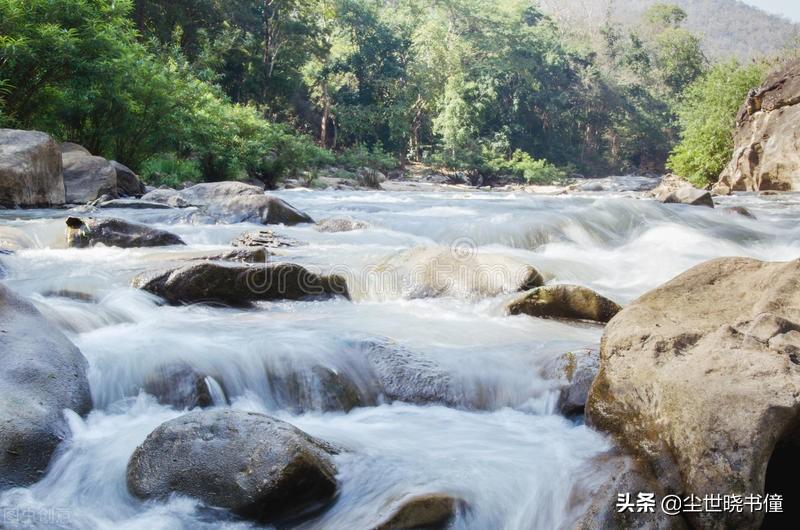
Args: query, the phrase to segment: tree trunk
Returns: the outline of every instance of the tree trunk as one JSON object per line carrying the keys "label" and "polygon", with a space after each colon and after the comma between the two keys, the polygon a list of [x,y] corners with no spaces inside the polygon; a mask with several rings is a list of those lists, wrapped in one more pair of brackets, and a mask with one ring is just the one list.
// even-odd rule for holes
{"label": "tree trunk", "polygon": [[327,139],[328,123],[330,116],[330,99],[329,97],[327,83],[323,83],[322,92],[323,90],[323,112],[320,127],[320,144],[322,148],[327,147]]}

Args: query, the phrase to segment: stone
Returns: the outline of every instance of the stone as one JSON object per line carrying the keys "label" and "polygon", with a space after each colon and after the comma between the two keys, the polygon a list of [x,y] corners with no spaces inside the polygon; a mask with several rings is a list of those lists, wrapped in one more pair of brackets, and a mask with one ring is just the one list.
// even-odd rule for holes
{"label": "stone", "polygon": [[137,199],[112,199],[102,202],[100,202],[94,207],[102,209],[172,209],[173,207],[163,203],[145,201]]}
{"label": "stone", "polygon": [[[586,408],[587,420],[597,428],[610,433],[622,444],[647,462],[668,492],[681,495],[738,494],[790,493],[800,464],[796,456],[800,450],[800,374],[796,352],[800,345],[800,261],[770,263],[748,258],[722,258],[700,264],[629,304],[607,326],[600,346],[600,370],[592,386]],[[760,528],[764,512],[688,514],[692,526],[706,528]]]}
{"label": "stone", "polygon": [[419,247],[399,252],[385,259],[370,271],[369,279],[380,283],[373,285],[364,285],[365,296],[371,296],[373,291],[385,297],[400,297],[409,299],[443,297],[473,298],[488,297],[525,290],[544,285],[543,277],[535,268],[519,260],[498,254],[482,253],[473,247]]}
{"label": "stone", "polygon": [[213,404],[212,398],[206,380],[206,376],[197,372],[187,364],[181,363],[174,363],[158,367],[146,377],[142,388],[145,392],[157,398],[159,403],[172,406],[181,409],[191,409],[197,407],[207,407]]}
{"label": "stone", "polygon": [[418,529],[433,530],[442,530],[446,529],[459,510],[466,506],[465,502],[450,495],[441,493],[430,493],[407,498],[395,503],[389,508],[390,512],[381,523],[375,526],[373,530],[409,530]]}
{"label": "stone", "polygon": [[605,323],[612,319],[620,309],[620,306],[611,300],[585,287],[565,284],[539,287],[526,292],[506,306],[509,314],[514,315],[525,314],[536,317],[575,320],[585,320]]}
{"label": "stone", "polygon": [[269,249],[293,247],[303,244],[296,240],[282,236],[271,230],[262,230],[260,231],[244,233],[230,243],[237,247],[261,247]]}
{"label": "stone", "polygon": [[348,297],[346,282],[339,276],[322,276],[309,271],[302,266],[288,263],[269,264],[262,266],[239,266],[208,262],[202,262],[163,272],[145,273],[134,278],[132,285],[161,297],[173,305],[203,303],[246,307],[257,301],[284,300],[300,300],[312,297],[340,295]]}
{"label": "stone", "polygon": [[275,224],[294,225],[304,223],[314,223],[313,219],[305,213],[301,212],[277,197],[266,195],[255,196],[251,195],[243,195],[210,203],[204,207],[204,212],[224,222],[233,223],[250,222],[264,224]]}
{"label": "stone", "polygon": [[117,197],[117,176],[113,165],[107,159],[97,156],[76,156],[64,156],[63,176],[67,203],[76,204],[84,204],[93,201],[106,194]]}
{"label": "stone", "polygon": [[682,187],[677,190],[665,196],[661,202],[668,204],[672,203],[699,206],[714,207],[713,199],[710,192],[706,190],[700,190],[693,187]]}
{"label": "stone", "polygon": [[785,191],[800,191],[800,59],[795,59],[772,72],[761,86],[751,91],[739,111],[734,132],[734,144],[732,158],[720,175],[713,189],[722,195],[733,191],[757,191],[762,190]]}
{"label": "stone", "polygon": [[464,398],[454,387],[451,376],[435,361],[425,356],[407,349],[388,339],[373,339],[362,342],[358,347],[369,362],[378,383],[382,396],[388,401],[399,401],[416,404],[430,404],[434,403],[455,406],[464,403]]}
{"label": "stone", "polygon": [[0,205],[7,207],[59,206],[65,203],[65,192],[60,151],[58,146],[50,136],[42,132],[8,129],[0,129]]}
{"label": "stone", "polygon": [[79,350],[62,333],[49,323],[33,305],[0,283],[0,362],[3,368],[0,372],[0,490],[11,487],[28,486],[41,479],[57,447],[70,433],[64,414],[67,409],[84,416],[93,408],[87,375],[88,363]]}
{"label": "stone", "polygon": [[71,217],[66,220],[67,228],[66,233],[67,247],[82,248],[94,246],[98,244],[126,248],[151,247],[177,245],[186,245],[181,238],[166,231],[149,227],[143,224],[112,218],[92,218],[82,219],[75,217]]}
{"label": "stone", "polygon": [[117,181],[117,194],[124,197],[141,197],[145,192],[145,185],[140,181],[138,176],[128,167],[114,160],[109,162],[115,170]]}
{"label": "stone", "polygon": [[336,468],[331,457],[336,451],[333,447],[312,437],[291,425],[266,415],[232,410],[193,411],[162,424],[134,451],[127,468],[127,483],[129,491],[138,498],[164,500],[174,493],[195,497],[209,506],[226,509],[245,518],[261,522],[289,523],[317,513],[332,501],[337,491]]}
{"label": "stone", "polygon": [[567,382],[560,390],[556,408],[562,415],[569,416],[579,414],[583,414],[590,388],[599,369],[599,352],[595,349],[588,348],[565,353],[546,366],[544,370],[545,377],[552,379],[558,379]]}

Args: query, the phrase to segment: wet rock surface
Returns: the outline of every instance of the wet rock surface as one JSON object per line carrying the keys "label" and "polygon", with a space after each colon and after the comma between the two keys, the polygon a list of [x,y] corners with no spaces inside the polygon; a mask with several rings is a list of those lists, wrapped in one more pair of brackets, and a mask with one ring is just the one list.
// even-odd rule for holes
{"label": "wet rock surface", "polygon": [[87,377],[88,363],[79,350],[59,331],[52,326],[31,303],[0,284],[0,362],[3,368],[0,372],[0,490],[16,486],[27,486],[41,479],[56,449],[70,434],[64,414],[65,408],[80,414],[87,414],[93,406]]}
{"label": "wet rock surface", "polygon": [[603,296],[585,287],[573,285],[551,285],[536,288],[527,292],[509,304],[507,308],[510,314],[514,315],[525,314],[536,317],[594,321],[604,323],[612,319],[621,308],[618,304]]}
{"label": "wet rock surface", "polygon": [[67,226],[66,235],[68,246],[76,248],[90,247],[99,244],[124,248],[151,247],[177,245],[186,245],[181,238],[164,230],[157,229],[141,224],[114,218],[92,218],[82,219],[74,217],[69,217],[66,222]]}
{"label": "wet rock surface", "polygon": [[229,510],[243,517],[259,521],[279,521],[296,520],[317,512],[331,502],[337,490],[336,469],[331,458],[335,451],[331,446],[312,437],[289,424],[262,414],[227,410],[192,412],[165,423],[152,432],[133,454],[127,467],[127,485],[132,494],[143,499],[164,499],[175,493],[196,497],[208,505]]}
{"label": "wet rock surface", "polygon": [[[612,434],[651,466],[665,489],[672,494],[704,496],[721,492],[732,494],[764,494],[766,484],[772,484],[769,493],[780,493],[787,483],[786,478],[797,469],[797,460],[788,456],[798,449],[800,414],[800,331],[800,261],[769,263],[747,258],[722,258],[703,263],[634,301],[619,313],[607,327],[601,345],[601,368],[588,396],[587,418],[593,425]],[[764,512],[688,514],[693,526],[713,528],[759,528]]]}

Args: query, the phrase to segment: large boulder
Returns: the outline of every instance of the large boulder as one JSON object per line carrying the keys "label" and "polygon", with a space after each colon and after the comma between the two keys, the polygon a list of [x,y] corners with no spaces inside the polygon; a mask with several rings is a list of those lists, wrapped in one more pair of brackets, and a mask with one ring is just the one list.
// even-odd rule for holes
{"label": "large boulder", "polygon": [[204,207],[204,212],[224,222],[231,223],[250,222],[264,224],[279,224],[292,225],[315,222],[312,218],[279,198],[262,194],[261,196],[244,195],[212,202]]}
{"label": "large boulder", "polygon": [[291,225],[303,223],[313,223],[313,219],[305,213],[301,212],[279,198],[265,194],[263,188],[240,182],[217,182],[197,184],[179,191],[175,190],[155,190],[144,195],[143,200],[162,203],[176,207],[195,206],[208,215],[222,221],[231,223],[250,222],[265,224],[282,224]]}
{"label": "large boulder", "polygon": [[77,248],[90,247],[99,244],[124,248],[151,247],[177,245],[186,245],[181,238],[169,232],[141,224],[114,218],[91,218],[83,219],[71,217],[66,220],[67,227],[66,232],[67,246]]}
{"label": "large boulder", "polygon": [[388,297],[417,298],[448,297],[470,298],[487,297],[530,289],[544,284],[543,277],[535,268],[519,260],[502,255],[479,252],[472,247],[419,247],[397,253],[387,258],[371,270],[365,278],[367,283],[359,286],[362,291],[361,296],[370,297],[375,295]]}
{"label": "large boulder", "polygon": [[[763,495],[765,491],[778,494],[794,492],[800,452],[800,261],[768,263],[746,258],[723,258],[701,264],[629,304],[608,324],[601,345],[601,367],[590,393],[586,409],[589,422],[615,435],[619,441],[646,460],[669,493],[702,497],[713,494]],[[688,514],[695,526],[706,528],[759,528],[764,513],[747,510],[740,512]]]}
{"label": "large boulder", "polygon": [[41,479],[58,444],[70,434],[63,412],[66,408],[83,415],[89,412],[92,405],[87,373],[88,363],[79,350],[59,331],[52,326],[33,305],[14,294],[11,290],[0,284],[0,406],[0,489],[29,485]]}
{"label": "large boulder", "polygon": [[33,206],[52,206],[65,204],[65,193],[61,156],[58,145],[49,135],[40,132],[8,129],[0,129],[0,206],[12,207]]}
{"label": "large boulder", "polygon": [[[581,477],[572,496],[589,498],[588,506],[571,528],[578,530],[682,530],[688,528],[682,516],[668,515],[662,511],[660,504],[666,493],[644,463],[629,455],[614,450],[595,457],[591,462],[593,476]],[[638,510],[636,506],[639,493],[653,494],[654,505],[652,510]],[[619,495],[628,495],[634,507],[618,508]]]}
{"label": "large boulder", "polygon": [[117,192],[120,196],[137,197],[141,197],[145,192],[145,185],[141,182],[136,174],[128,167],[116,161],[112,160],[110,163],[115,170],[117,179]]}
{"label": "large boulder", "polygon": [[291,425],[262,414],[228,410],[192,412],[162,424],[135,450],[128,464],[127,483],[131,494],[143,499],[165,499],[174,493],[195,497],[210,506],[227,509],[245,518],[270,522],[294,520],[313,513],[329,504],[337,492],[336,470],[330,455],[336,452],[331,446],[310,436]]}
{"label": "large boulder", "polygon": [[672,174],[668,174],[661,178],[660,184],[648,194],[663,203],[673,203],[700,206],[714,207],[713,199],[709,191],[695,188],[690,182],[679,176]]}
{"label": "large boulder", "polygon": [[800,190],[800,58],[773,72],[760,87],[751,91],[738,114],[734,136],[734,152],[731,160],[722,172],[713,190],[724,195],[732,191],[755,191],[762,190],[795,191]]}
{"label": "large boulder", "polygon": [[507,307],[509,314],[515,315],[524,314],[536,317],[607,322],[620,310],[620,306],[611,300],[585,287],[574,285],[565,285],[559,284],[540,287],[528,291],[510,303]]}
{"label": "large boulder", "polygon": [[95,200],[104,195],[114,197],[118,195],[117,188],[117,177],[115,168],[107,159],[97,156],[88,156],[79,151],[73,151],[63,155],[63,176],[66,194],[66,202],[76,204],[84,204]]}
{"label": "large boulder", "polygon": [[339,295],[348,296],[345,280],[337,275],[325,276],[314,273],[299,265],[287,263],[259,265],[233,265],[211,262],[202,262],[163,272],[145,273],[134,278],[132,285],[162,297],[172,304],[213,303],[236,306],[247,306],[256,301],[281,300],[301,300],[309,297]]}

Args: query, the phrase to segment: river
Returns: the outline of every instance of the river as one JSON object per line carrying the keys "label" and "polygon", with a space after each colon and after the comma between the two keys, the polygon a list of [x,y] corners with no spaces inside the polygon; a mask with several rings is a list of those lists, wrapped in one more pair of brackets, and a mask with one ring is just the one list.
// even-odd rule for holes
{"label": "river", "polygon": [[[336,233],[317,232],[312,225],[270,228],[304,244],[280,249],[276,258],[347,275],[354,299],[259,303],[254,309],[163,305],[156,297],[128,286],[133,275],[191,256],[223,250],[241,233],[265,227],[245,224],[211,224],[194,210],[105,210],[94,213],[144,222],[180,235],[189,247],[140,249],[65,249],[63,210],[0,210],[0,224],[21,229],[34,241],[34,247],[2,258],[8,286],[25,295],[79,347],[90,363],[89,377],[95,408],[86,419],[68,412],[72,435],[61,447],[47,474],[35,485],[3,492],[0,508],[19,514],[21,527],[95,529],[252,528],[250,524],[177,496],[168,502],[142,503],[127,494],[124,469],[133,450],[156,426],[182,413],[139,390],[155,368],[177,362],[214,377],[207,381],[216,406],[264,412],[347,449],[335,457],[341,489],[333,507],[302,528],[368,529],[391,500],[416,493],[445,492],[464,499],[470,508],[458,514],[455,528],[568,529],[587,501],[572,493],[602,479],[593,470],[593,459],[613,446],[608,438],[584,425],[580,418],[567,419],[554,412],[558,381],[545,377],[543,368],[561,353],[598,345],[603,327],[504,314],[504,306],[514,294],[480,296],[467,292],[427,298],[407,286],[377,286],[364,279],[375,265],[403,250],[435,246],[466,253],[500,255],[535,266],[549,283],[584,284],[623,305],[701,261],[720,256],[750,256],[770,261],[800,258],[799,195],[717,197],[717,209],[660,204],[623,191],[554,196],[492,192],[342,192],[291,190],[277,194],[316,219],[343,215],[370,223],[368,229]],[[461,396],[453,406],[376,403],[346,412],[320,410],[319,391],[310,375],[318,365],[342,374],[366,388],[371,384],[360,344],[371,340],[388,341],[434,362],[446,372]],[[275,380],[294,376],[305,397],[301,403],[276,387]],[[726,206],[745,206],[756,219],[725,210]]]}

